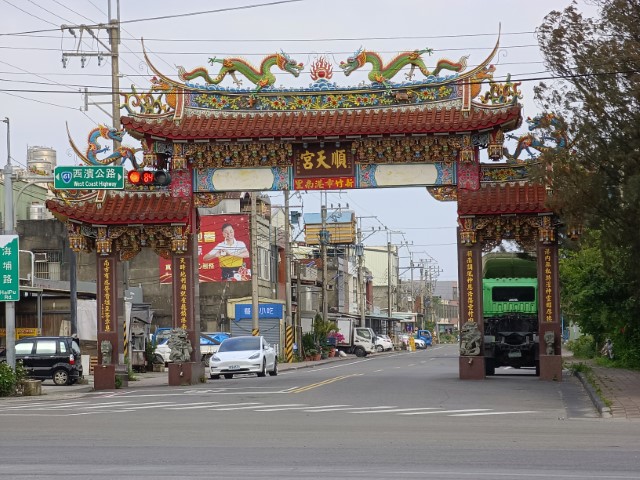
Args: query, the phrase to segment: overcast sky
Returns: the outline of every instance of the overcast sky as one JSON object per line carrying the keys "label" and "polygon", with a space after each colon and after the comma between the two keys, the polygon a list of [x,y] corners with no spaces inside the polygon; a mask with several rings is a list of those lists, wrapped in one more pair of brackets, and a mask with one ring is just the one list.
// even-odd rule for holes
{"label": "overcast sky", "polygon": [[[365,74],[344,77],[337,65],[360,47],[378,52],[387,62],[400,52],[429,47],[435,51],[427,63],[431,69],[440,57],[456,61],[463,55],[469,55],[469,67],[483,60],[494,47],[501,27],[500,52],[493,62],[497,67],[495,78],[502,79],[510,73],[513,81],[522,81],[524,117],[536,115],[532,89],[547,73],[541,57],[534,32],[549,11],[566,7],[570,0],[456,0],[448,1],[416,0],[309,0],[273,2],[269,0],[237,1],[121,0],[119,9],[122,26],[120,89],[147,90],[151,76],[141,56],[141,37],[156,67],[174,79],[177,65],[189,70],[206,64],[209,57],[241,56],[257,66],[265,56],[282,50],[307,67],[297,80],[287,74],[279,75],[277,85],[304,87],[311,83],[308,66],[321,54],[334,63],[334,82],[346,86],[361,83]],[[93,104],[84,112],[84,97],[77,92],[86,86],[90,92],[111,91],[111,66],[107,55],[99,66],[96,57],[88,57],[84,69],[79,58],[71,58],[63,69],[62,52],[97,51],[97,43],[85,35],[80,45],[68,32],[62,33],[60,25],[107,23],[108,0],[0,0],[0,118],[9,117],[11,128],[11,156],[15,165],[26,165],[27,146],[43,146],[55,148],[59,165],[79,164],[69,149],[65,123],[79,147],[85,149],[87,133],[101,123],[111,125],[111,118]],[[361,219],[366,245],[407,242],[410,246],[400,250],[402,270],[408,278],[408,261],[430,260],[442,269],[438,280],[457,280],[456,237],[456,203],[435,202],[424,188],[328,192],[328,204],[353,209]],[[320,211],[320,192],[301,193],[291,200],[292,208],[308,213]],[[0,129],[0,166],[6,164],[6,125]],[[109,97],[90,96],[89,102],[107,102]],[[274,205],[282,202],[280,194],[272,193]],[[124,145],[138,146],[131,137],[126,137]],[[112,0],[112,18],[116,15],[116,0]],[[205,13],[214,9],[231,10]],[[99,37],[107,40],[103,30]]]}

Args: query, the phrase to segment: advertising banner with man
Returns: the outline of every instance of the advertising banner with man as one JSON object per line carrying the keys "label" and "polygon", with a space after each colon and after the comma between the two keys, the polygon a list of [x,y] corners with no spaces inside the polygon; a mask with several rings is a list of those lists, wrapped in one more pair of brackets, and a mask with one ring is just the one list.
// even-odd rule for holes
{"label": "advertising banner with man", "polygon": [[[249,248],[250,240],[249,215],[225,214],[221,215],[204,216],[200,217],[200,231],[198,238],[199,282],[238,281],[251,281],[251,269]],[[171,261],[160,258],[160,283],[172,283]]]}

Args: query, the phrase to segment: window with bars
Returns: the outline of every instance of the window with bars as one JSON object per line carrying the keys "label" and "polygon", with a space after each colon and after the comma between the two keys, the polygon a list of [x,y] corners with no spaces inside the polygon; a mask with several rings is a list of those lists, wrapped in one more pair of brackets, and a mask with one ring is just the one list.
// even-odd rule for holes
{"label": "window with bars", "polygon": [[60,272],[62,260],[62,253],[58,250],[33,250],[35,260],[34,277],[37,278],[53,280],[60,280],[61,276]]}

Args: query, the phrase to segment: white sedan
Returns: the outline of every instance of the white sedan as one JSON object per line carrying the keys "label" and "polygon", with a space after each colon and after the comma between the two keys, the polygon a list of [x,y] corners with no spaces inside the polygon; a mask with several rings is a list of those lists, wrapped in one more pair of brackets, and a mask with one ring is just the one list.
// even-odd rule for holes
{"label": "white sedan", "polygon": [[378,335],[377,333],[375,343],[377,352],[381,352],[391,350],[393,350],[394,346],[392,341],[388,335]]}
{"label": "white sedan", "polygon": [[222,374],[228,380],[236,374],[256,373],[260,377],[266,376],[267,372],[272,376],[276,376],[278,372],[277,358],[275,350],[266,341],[263,336],[239,336],[225,339],[220,345],[217,352],[211,356],[209,362],[211,379],[219,379]]}

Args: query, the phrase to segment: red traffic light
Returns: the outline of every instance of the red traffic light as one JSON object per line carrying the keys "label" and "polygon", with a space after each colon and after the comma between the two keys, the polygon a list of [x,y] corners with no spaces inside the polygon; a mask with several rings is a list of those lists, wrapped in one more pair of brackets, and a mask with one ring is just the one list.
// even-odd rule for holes
{"label": "red traffic light", "polygon": [[147,186],[166,186],[170,184],[171,180],[169,173],[163,170],[148,171],[138,170],[133,170],[128,173],[128,179],[131,184],[138,186],[142,185]]}

